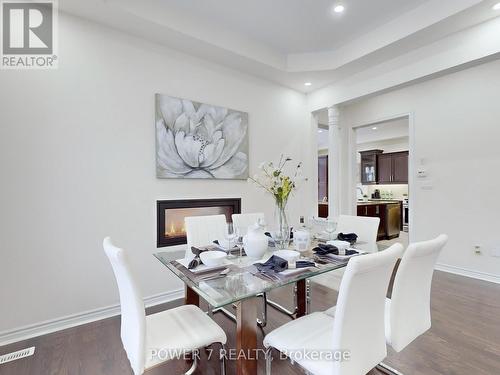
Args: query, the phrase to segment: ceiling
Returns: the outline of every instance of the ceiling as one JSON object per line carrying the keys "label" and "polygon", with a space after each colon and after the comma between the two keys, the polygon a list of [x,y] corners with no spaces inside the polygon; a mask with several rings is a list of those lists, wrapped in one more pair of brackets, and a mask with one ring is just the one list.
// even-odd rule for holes
{"label": "ceiling", "polygon": [[[394,140],[408,139],[409,135],[409,121],[408,116],[363,127],[357,129],[356,134],[356,142],[358,145],[376,142],[384,142]],[[322,125],[318,130],[318,148],[319,150],[328,148],[328,131],[326,126]],[[318,117],[323,119],[327,117],[327,111],[318,111]]]}
{"label": "ceiling", "polygon": [[404,138],[409,136],[409,120],[406,116],[405,118],[397,119],[376,124],[357,129],[356,134],[356,143],[359,144],[369,143]]}
{"label": "ceiling", "polygon": [[[500,12],[491,12],[492,0],[270,0],[59,0],[59,7],[62,11],[95,21],[125,32],[240,71],[269,80],[305,93],[345,79],[377,66],[464,29],[498,16]],[[346,7],[342,14],[332,13],[332,7],[340,3]],[[305,86],[304,82],[310,82],[311,86]]]}
{"label": "ceiling", "polygon": [[341,2],[347,7],[348,13],[340,15],[333,12],[332,6],[341,3],[330,0],[258,0],[246,1],[224,0],[169,0],[161,2],[161,6],[189,15],[198,20],[209,20],[228,30],[241,34],[246,35],[260,43],[286,54],[292,53],[315,52],[334,49],[366,33],[412,9],[429,0],[379,0],[375,1],[359,0],[348,0]]}

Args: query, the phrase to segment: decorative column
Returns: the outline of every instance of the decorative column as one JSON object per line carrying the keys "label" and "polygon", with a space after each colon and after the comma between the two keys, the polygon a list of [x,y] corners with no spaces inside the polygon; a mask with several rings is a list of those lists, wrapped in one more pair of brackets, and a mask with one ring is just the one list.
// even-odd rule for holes
{"label": "decorative column", "polygon": [[328,108],[329,141],[328,154],[328,173],[329,217],[339,217],[341,210],[340,201],[341,203],[341,167],[340,163],[341,159],[341,139],[339,118],[340,116],[338,106],[333,106]]}

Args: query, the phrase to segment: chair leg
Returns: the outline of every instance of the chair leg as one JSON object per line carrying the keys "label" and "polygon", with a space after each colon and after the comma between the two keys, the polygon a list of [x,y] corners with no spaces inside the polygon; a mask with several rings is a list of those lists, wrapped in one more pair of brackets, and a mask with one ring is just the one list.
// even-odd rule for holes
{"label": "chair leg", "polygon": [[307,279],[306,282],[306,315],[310,313],[311,311],[311,299],[312,301],[311,294],[311,284],[310,279]]}
{"label": "chair leg", "polygon": [[[212,317],[214,313],[218,313],[220,312],[224,314],[224,315],[234,322],[236,322],[236,316],[225,308],[223,307],[212,309],[209,305],[209,309],[207,312],[208,315]],[[261,294],[263,295],[257,295],[264,298],[263,308],[262,319],[256,319],[258,325],[262,327],[265,327],[267,323],[267,297],[266,293]]]}
{"label": "chair leg", "polygon": [[236,316],[225,308],[224,307],[220,307],[213,310],[212,314],[221,312],[222,313],[227,317],[234,322],[236,322]]}
{"label": "chair leg", "polygon": [[221,348],[220,349],[219,355],[220,367],[220,373],[221,375],[225,375],[226,373],[226,354],[227,356],[226,348],[224,344],[220,343]]}
{"label": "chair leg", "polygon": [[266,375],[271,375],[271,371],[272,361],[273,360],[272,355],[272,347],[268,347],[266,350],[265,354],[266,364]]}
{"label": "chair leg", "polygon": [[263,300],[262,313],[262,317],[261,319],[257,318],[257,323],[260,327],[264,328],[267,324],[267,306],[268,302],[267,297],[267,293],[263,293],[262,296]]}
{"label": "chair leg", "polygon": [[376,369],[388,375],[403,375],[402,373],[395,369],[382,362],[376,366]]}
{"label": "chair leg", "polygon": [[196,371],[198,364],[198,359],[199,353],[195,351],[192,353],[193,361],[192,365],[190,368],[185,374],[186,375],[191,375]]}

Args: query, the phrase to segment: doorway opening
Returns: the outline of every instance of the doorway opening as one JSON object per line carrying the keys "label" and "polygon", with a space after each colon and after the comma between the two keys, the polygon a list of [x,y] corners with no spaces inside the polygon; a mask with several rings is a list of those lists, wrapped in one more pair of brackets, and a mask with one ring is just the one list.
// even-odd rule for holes
{"label": "doorway opening", "polygon": [[357,216],[372,216],[380,218],[380,222],[377,240],[389,245],[396,242],[402,243],[405,247],[409,244],[410,220],[410,156],[410,116],[402,116],[364,125],[353,129],[355,151],[356,155],[355,162],[355,182],[356,212]]}
{"label": "doorway opening", "polygon": [[317,215],[321,218],[327,218],[329,215],[329,211],[328,207],[329,203],[329,146],[328,110],[324,109],[316,112],[317,122],[316,137],[317,135],[317,157],[318,179],[317,186],[318,194],[317,198],[318,202],[318,210]]}

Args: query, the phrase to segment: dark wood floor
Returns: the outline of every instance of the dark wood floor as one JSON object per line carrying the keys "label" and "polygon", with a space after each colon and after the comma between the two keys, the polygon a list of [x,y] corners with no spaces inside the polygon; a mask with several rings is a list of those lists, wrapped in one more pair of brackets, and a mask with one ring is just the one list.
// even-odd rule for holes
{"label": "dark wood floor", "polygon": [[[386,362],[401,371],[406,375],[441,375],[445,374],[464,375],[491,375],[500,374],[500,285],[483,282],[436,271],[433,287],[432,299],[433,325],[432,329],[418,339],[402,352],[397,354],[390,351]],[[132,374],[120,342],[119,331],[120,319],[116,317],[73,328],[6,346],[0,348],[0,355],[30,346],[36,346],[35,356],[0,365],[0,375],[117,375]],[[313,311],[323,310],[335,304],[336,293],[321,286],[313,286]],[[147,372],[151,375],[168,374],[179,374],[188,367],[183,362],[175,361]],[[228,347],[235,347],[235,325],[221,314],[216,314],[215,319],[228,333]],[[273,374],[303,374],[300,370],[285,361],[273,365]],[[218,363],[213,359],[208,363],[202,353],[202,362],[197,374],[218,374]],[[287,321],[287,318],[270,308],[270,321],[263,334]],[[284,302],[289,302],[290,291],[283,289],[273,294],[272,298]],[[174,306],[179,303],[172,303],[150,309],[149,313]],[[235,363],[228,363],[228,374],[235,374]],[[264,364],[262,360],[258,374],[264,373]],[[372,371],[369,375],[378,375],[378,371]]]}

